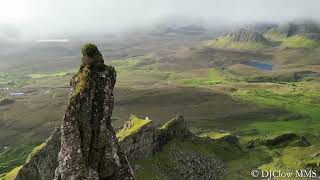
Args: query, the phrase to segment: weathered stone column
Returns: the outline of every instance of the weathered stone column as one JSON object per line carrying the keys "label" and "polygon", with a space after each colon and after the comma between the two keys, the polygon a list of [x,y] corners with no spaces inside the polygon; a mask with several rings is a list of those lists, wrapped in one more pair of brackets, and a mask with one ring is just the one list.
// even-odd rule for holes
{"label": "weathered stone column", "polygon": [[134,179],[132,170],[124,153],[120,150],[117,139],[110,120],[112,113],[114,101],[113,91],[116,80],[116,72],[113,67],[105,65],[101,54],[95,45],[91,44],[87,44],[82,49],[82,63],[78,73],[72,78],[71,83],[73,90],[70,98],[68,107],[61,126],[61,147],[58,160],[59,164],[55,174],[55,180],[87,180],[110,179],[115,179],[119,180],[126,179]]}

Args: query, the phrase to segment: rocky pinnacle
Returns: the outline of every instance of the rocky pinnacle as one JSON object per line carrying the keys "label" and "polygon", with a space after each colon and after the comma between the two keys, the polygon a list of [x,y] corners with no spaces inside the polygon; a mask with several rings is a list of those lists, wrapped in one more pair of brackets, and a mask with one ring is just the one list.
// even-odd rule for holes
{"label": "rocky pinnacle", "polygon": [[117,139],[110,120],[112,113],[114,102],[113,90],[116,80],[116,72],[113,67],[105,65],[101,54],[96,46],[92,44],[85,44],[82,49],[82,63],[78,72],[72,79],[70,83],[73,89],[69,102],[61,127],[61,148],[59,154],[58,161],[59,165],[56,170],[55,175],[55,180],[91,180],[106,179],[129,180],[134,179],[133,172],[125,155],[120,149]]}

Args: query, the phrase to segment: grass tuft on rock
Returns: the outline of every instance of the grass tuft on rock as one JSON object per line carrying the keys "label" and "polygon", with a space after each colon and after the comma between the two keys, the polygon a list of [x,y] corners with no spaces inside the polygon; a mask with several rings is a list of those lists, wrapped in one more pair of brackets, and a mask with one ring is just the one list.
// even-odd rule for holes
{"label": "grass tuft on rock", "polygon": [[22,167],[23,166],[21,166],[14,168],[14,169],[7,173],[3,176],[1,177],[0,175],[0,179],[3,180],[14,180],[16,177],[18,173]]}
{"label": "grass tuft on rock", "polygon": [[26,161],[28,162],[31,158],[35,155],[44,147],[45,147],[46,143],[43,143],[33,149],[31,153],[29,155]]}
{"label": "grass tuft on rock", "polygon": [[163,124],[159,129],[167,129],[178,119],[173,118],[175,119],[172,119]]}
{"label": "grass tuft on rock", "polygon": [[116,136],[117,136],[118,140],[121,141],[128,136],[133,134],[137,132],[143,127],[148,124],[152,122],[152,121],[146,118],[147,119],[141,119],[134,115],[131,115],[130,119],[131,120],[127,122],[127,125],[126,125],[118,132]]}

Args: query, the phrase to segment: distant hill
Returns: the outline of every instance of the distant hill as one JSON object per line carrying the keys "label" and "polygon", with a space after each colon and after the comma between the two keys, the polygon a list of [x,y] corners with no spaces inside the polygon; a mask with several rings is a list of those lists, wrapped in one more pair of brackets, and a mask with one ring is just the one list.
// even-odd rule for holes
{"label": "distant hill", "polygon": [[256,50],[271,47],[272,43],[268,40],[261,34],[257,32],[245,29],[240,29],[239,31],[230,33],[223,36],[219,37],[216,39],[208,42],[208,45],[212,47],[222,48],[231,49],[245,49]]}
{"label": "distant hill", "polygon": [[265,37],[270,40],[275,41],[282,42],[281,46],[287,48],[313,48],[320,47],[320,26],[318,23],[311,21],[304,21],[302,22],[294,22],[281,25],[278,26],[271,29],[264,34]]}
{"label": "distant hill", "polygon": [[228,34],[227,37],[229,37],[232,41],[243,42],[260,43],[267,43],[268,40],[267,39],[263,37],[263,35],[257,32],[250,31],[245,29],[244,29],[239,30],[239,31]]}

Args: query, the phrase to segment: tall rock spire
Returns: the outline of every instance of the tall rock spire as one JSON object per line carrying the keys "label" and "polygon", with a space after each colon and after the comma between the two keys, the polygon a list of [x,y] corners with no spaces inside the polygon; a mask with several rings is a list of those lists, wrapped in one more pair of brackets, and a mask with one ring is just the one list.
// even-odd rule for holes
{"label": "tall rock spire", "polygon": [[105,65],[101,54],[96,46],[92,44],[85,44],[82,49],[82,63],[78,73],[72,79],[70,83],[73,89],[69,102],[61,127],[61,146],[58,161],[59,165],[56,170],[55,177],[56,180],[75,180],[122,179],[134,179],[132,170],[124,153],[120,150],[117,139],[110,120],[112,113],[114,101],[113,91],[116,80],[116,72],[113,67]]}

